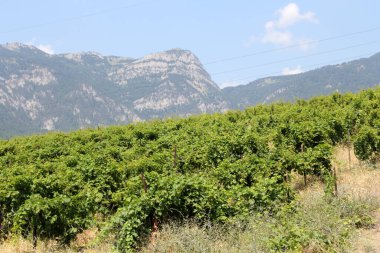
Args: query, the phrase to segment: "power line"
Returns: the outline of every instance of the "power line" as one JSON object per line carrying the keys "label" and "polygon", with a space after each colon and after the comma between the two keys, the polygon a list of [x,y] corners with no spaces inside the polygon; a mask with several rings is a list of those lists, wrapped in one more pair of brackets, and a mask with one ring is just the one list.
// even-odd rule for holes
{"label": "power line", "polygon": [[106,9],[101,11],[91,13],[73,17],[63,19],[59,19],[48,22],[18,28],[6,31],[0,32],[0,34],[6,34],[23,31],[42,27],[52,25],[64,23],[73,21],[81,19],[95,16],[102,15],[115,11],[123,9],[127,9],[140,6],[152,2],[157,2],[158,0],[152,1],[154,0],[149,0],[151,1],[147,1],[133,4],[129,5]]}
{"label": "power line", "polygon": [[[362,30],[350,33],[343,34],[335,36],[327,37],[322,39],[305,42],[279,48],[261,51],[243,55],[220,59],[204,63],[203,65],[210,65],[222,62],[231,61],[258,55],[270,53],[292,48],[297,48],[295,47],[310,45],[326,41],[349,37],[366,33],[380,30],[380,27],[375,27],[364,30]],[[82,15],[68,18],[64,19],[59,19],[54,21],[32,25],[30,26],[22,27],[6,31],[0,32],[0,34],[5,34],[27,30],[28,30],[45,26],[68,22],[84,18],[101,15],[111,12],[123,9],[127,9],[139,6],[144,5],[151,2],[156,2],[159,0],[150,0],[146,1],[125,6],[123,6],[107,9],[100,11]]]}
{"label": "power line", "polygon": [[228,57],[230,58],[224,58],[204,63],[203,65],[210,65],[222,62],[231,61],[249,57],[259,55],[281,51],[287,49],[296,48],[301,46],[310,45],[326,41],[349,37],[366,33],[380,30],[380,27],[375,27],[368,29],[340,35],[334,36],[329,37],[318,40],[314,40],[309,42],[299,43],[292,45],[278,48],[274,49],[260,51],[249,54],[242,55],[238,56]]}
{"label": "power line", "polygon": [[213,76],[218,75],[235,72],[250,69],[258,68],[271,65],[302,59],[311,57],[321,55],[342,51],[353,48],[358,47],[374,44],[380,43],[380,41],[373,41],[371,42],[357,44],[346,47],[325,51],[318,53],[310,54],[302,56],[276,61],[265,63],[263,64],[259,64],[247,67],[239,68],[220,72],[212,73],[210,74]]}
{"label": "power line", "polygon": [[[343,61],[350,61],[355,60],[368,55],[369,53],[365,54],[363,54],[355,56],[336,59],[333,61],[327,61],[316,64],[309,65],[303,66],[306,68],[319,67],[321,68],[326,66],[330,64],[332,64],[332,62]],[[276,75],[280,75],[284,76],[281,71],[275,71],[277,72],[272,72],[260,75],[260,76],[257,75],[253,75],[242,78],[229,80],[227,81],[233,82],[249,80],[252,80],[252,82],[259,79],[269,77]],[[302,73],[314,70],[316,69],[309,69],[309,70],[302,72]],[[375,53],[371,53],[372,55],[376,53],[375,51]],[[244,84],[240,84],[238,85],[242,85]]]}

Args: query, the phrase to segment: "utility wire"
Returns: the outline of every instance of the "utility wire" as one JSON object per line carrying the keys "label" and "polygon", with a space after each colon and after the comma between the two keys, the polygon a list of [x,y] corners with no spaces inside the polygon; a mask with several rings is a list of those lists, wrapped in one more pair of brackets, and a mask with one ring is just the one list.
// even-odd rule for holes
{"label": "utility wire", "polygon": [[349,37],[366,33],[380,30],[380,27],[374,27],[369,29],[368,29],[340,35],[334,36],[329,37],[318,40],[314,40],[309,42],[299,43],[292,45],[278,48],[274,49],[260,51],[249,54],[242,55],[238,56],[228,57],[230,58],[224,58],[204,63],[203,65],[210,65],[222,62],[231,61],[249,57],[259,55],[271,53],[279,51],[286,50],[284,49],[296,48],[300,46],[310,45],[318,43],[342,38]]}
{"label": "utility wire", "polygon": [[373,41],[371,42],[357,44],[346,47],[325,51],[318,53],[310,54],[302,56],[276,61],[266,63],[262,64],[259,64],[247,67],[239,68],[220,72],[212,73],[210,74],[213,76],[229,73],[245,70],[251,69],[258,68],[271,65],[297,60],[311,57],[316,56],[333,53],[336,52],[363,46],[375,44],[380,43],[380,41]]}
{"label": "utility wire", "polygon": [[23,31],[29,30],[46,26],[64,23],[73,21],[81,19],[105,14],[123,9],[127,9],[140,6],[152,2],[157,2],[158,0],[152,1],[154,0],[149,0],[151,1],[146,1],[128,5],[125,6],[121,6],[107,9],[96,12],[86,14],[78,16],[71,17],[69,18],[59,19],[48,22],[37,24],[32,25],[18,28],[9,30],[7,31],[0,32],[0,34],[6,34]]}
{"label": "utility wire", "polygon": [[[301,74],[310,71],[316,70],[316,69],[325,67],[332,64],[333,62],[350,61],[357,60],[363,57],[368,56],[368,52],[367,54],[363,54],[355,56],[336,59],[333,61],[327,61],[315,64],[307,65],[303,67],[307,68],[311,68],[316,67],[318,68],[307,70],[299,74]],[[259,79],[266,78],[277,75],[280,76],[287,76],[282,74],[282,71],[275,71],[277,72],[272,72],[260,75],[261,76],[256,75],[252,75],[242,78],[235,79],[229,80],[227,81],[234,82],[249,80],[252,80],[252,82]],[[334,63],[336,64],[340,64],[345,63],[343,62],[341,63]],[[376,53],[377,52],[369,54],[372,55]],[[245,85],[243,84],[238,84],[241,85]]]}

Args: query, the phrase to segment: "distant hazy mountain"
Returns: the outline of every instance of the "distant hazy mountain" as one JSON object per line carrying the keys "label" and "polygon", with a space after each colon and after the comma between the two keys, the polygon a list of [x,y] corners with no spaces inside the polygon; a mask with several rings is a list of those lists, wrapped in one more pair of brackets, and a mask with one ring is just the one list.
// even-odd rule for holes
{"label": "distant hazy mountain", "polygon": [[225,97],[229,102],[230,107],[236,109],[241,109],[253,104],[264,103],[269,103],[275,101],[291,101],[298,98],[306,99],[313,96],[330,94],[334,92],[339,92],[343,93],[350,92],[354,92],[380,84],[380,52],[370,57],[357,60],[336,65],[325,66],[321,68],[294,75],[269,77],[256,80],[248,84],[235,87],[229,87],[222,90]]}
{"label": "distant hazy mountain", "polygon": [[0,46],[0,137],[7,137],[22,134],[36,133],[51,130],[70,130],[101,125],[121,124],[148,119],[217,112],[281,100],[290,100],[335,92],[357,91],[380,83],[380,53],[368,58],[326,67],[296,75],[271,77],[260,79],[248,84],[221,90],[212,80],[197,57],[189,51],[177,49],[156,53],[137,59],[114,56],[104,56],[93,52],[52,55],[47,54],[35,47],[18,43],[9,43]]}
{"label": "distant hazy mountain", "polygon": [[228,108],[220,89],[211,79],[196,56],[189,51],[176,49],[149,55],[140,59],[135,59],[112,56],[103,56],[92,52],[73,54],[50,55],[32,46],[16,43],[10,43],[0,46],[0,117],[2,122],[0,126],[0,136],[6,137],[17,134],[22,134],[52,130],[69,130],[99,125],[121,124],[135,121],[172,116],[184,116],[193,114],[219,112]]}

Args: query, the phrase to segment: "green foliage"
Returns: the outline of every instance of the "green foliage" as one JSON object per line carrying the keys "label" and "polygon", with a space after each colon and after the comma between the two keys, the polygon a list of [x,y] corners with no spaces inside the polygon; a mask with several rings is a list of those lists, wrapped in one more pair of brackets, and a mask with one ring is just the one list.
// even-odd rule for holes
{"label": "green foliage", "polygon": [[355,141],[354,142],[354,147],[355,153],[358,157],[358,158],[362,160],[366,160],[370,159],[373,155],[378,155],[380,150],[380,139],[379,130],[376,129],[368,126],[364,126],[359,132]]}
{"label": "green foliage", "polygon": [[379,114],[380,89],[353,95],[349,94],[315,98],[309,101],[299,101],[295,104],[283,103],[250,108],[244,111],[232,111],[225,114],[204,115],[182,119],[149,122],[92,130],[81,130],[67,134],[57,133],[0,141],[0,176],[7,180],[0,181],[0,205],[2,234],[19,233],[25,236],[32,234],[47,238],[59,238],[64,242],[69,242],[75,235],[96,222],[95,216],[101,215],[109,225],[103,234],[114,233],[117,238],[117,248],[121,251],[131,251],[140,245],[151,231],[154,222],[161,224],[169,220],[181,220],[185,218],[195,218],[201,221],[209,220],[218,223],[224,223],[240,219],[257,212],[275,212],[277,206],[288,203],[294,198],[286,179],[290,173],[297,172],[303,175],[315,175],[323,178],[327,188],[331,190],[331,146],[354,140],[355,152],[360,159],[367,160],[379,154]]}

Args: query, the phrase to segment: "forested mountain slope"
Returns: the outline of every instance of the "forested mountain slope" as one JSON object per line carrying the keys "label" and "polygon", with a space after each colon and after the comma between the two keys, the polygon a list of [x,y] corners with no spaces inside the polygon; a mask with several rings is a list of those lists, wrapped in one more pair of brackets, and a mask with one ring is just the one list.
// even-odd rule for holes
{"label": "forested mountain slope", "polygon": [[248,106],[263,103],[271,103],[275,101],[293,101],[296,99],[305,99],[319,95],[325,95],[337,92],[343,93],[350,92],[356,92],[380,84],[380,52],[368,58],[364,58],[340,64],[325,66],[317,69],[294,75],[282,76],[276,76],[268,77],[256,80],[248,84],[235,87],[229,87],[222,90],[225,97],[229,102],[231,108],[242,109]]}

